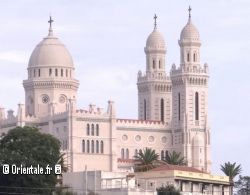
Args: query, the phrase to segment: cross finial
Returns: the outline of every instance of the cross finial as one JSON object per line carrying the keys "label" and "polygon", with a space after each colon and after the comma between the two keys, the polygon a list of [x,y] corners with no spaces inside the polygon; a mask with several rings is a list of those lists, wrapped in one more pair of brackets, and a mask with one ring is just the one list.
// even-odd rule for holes
{"label": "cross finial", "polygon": [[154,18],[154,27],[156,30],[157,26],[157,15],[155,13]]}
{"label": "cross finial", "polygon": [[48,22],[49,24],[49,35],[47,36],[53,36],[53,33],[52,24],[54,21],[50,15],[50,17]]}
{"label": "cross finial", "polygon": [[192,10],[190,5],[188,10],[189,12],[189,18],[191,18],[191,10]]}
{"label": "cross finial", "polygon": [[50,30],[52,27],[52,23],[55,21],[51,19],[53,18],[50,16],[50,18],[48,22],[50,25]]}

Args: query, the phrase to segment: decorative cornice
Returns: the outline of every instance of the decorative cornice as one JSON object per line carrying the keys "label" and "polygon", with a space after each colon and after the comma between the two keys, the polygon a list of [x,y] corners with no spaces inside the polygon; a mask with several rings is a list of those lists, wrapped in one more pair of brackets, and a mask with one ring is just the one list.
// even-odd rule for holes
{"label": "decorative cornice", "polygon": [[43,81],[26,80],[24,80],[23,83],[24,88],[48,88],[48,87],[52,88],[56,88],[73,89],[78,89],[79,83],[79,81],[77,80],[61,81],[57,81],[53,80],[47,81],[41,80]]}
{"label": "decorative cornice", "polygon": [[96,118],[92,118],[82,117],[78,117],[77,119],[76,117],[76,121],[80,121],[95,122],[110,122],[110,120],[109,119],[99,118],[101,119]]}
{"label": "decorative cornice", "polygon": [[144,132],[155,132],[168,133],[172,133],[172,130],[167,130],[163,128],[157,128],[155,129],[143,127],[127,127],[119,126],[115,128],[120,131],[129,131]]}

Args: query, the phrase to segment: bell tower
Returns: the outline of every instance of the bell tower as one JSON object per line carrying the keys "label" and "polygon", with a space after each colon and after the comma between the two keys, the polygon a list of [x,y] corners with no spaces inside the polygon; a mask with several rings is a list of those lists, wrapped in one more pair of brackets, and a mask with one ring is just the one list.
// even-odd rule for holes
{"label": "bell tower", "polygon": [[137,82],[138,90],[138,118],[141,120],[155,120],[164,122],[169,123],[171,119],[171,82],[169,77],[166,73],[165,68],[165,60],[166,50],[164,38],[158,30],[157,25],[157,17],[155,14],[154,19],[154,28],[152,32],[147,39],[146,45],[144,49],[146,56],[146,73],[138,72]]}
{"label": "bell tower", "polygon": [[182,153],[187,160],[189,165],[202,170],[210,172],[210,130],[208,124],[208,81],[209,77],[208,72],[208,66],[206,63],[202,66],[200,62],[200,50],[201,44],[199,32],[192,22],[191,17],[191,9],[189,6],[189,16],[188,21],[181,33],[179,42],[180,50],[180,65],[178,68],[174,63],[170,72],[172,83],[172,99],[174,100],[172,103],[173,110],[172,121],[172,127],[174,132],[174,138],[173,140],[174,148]]}

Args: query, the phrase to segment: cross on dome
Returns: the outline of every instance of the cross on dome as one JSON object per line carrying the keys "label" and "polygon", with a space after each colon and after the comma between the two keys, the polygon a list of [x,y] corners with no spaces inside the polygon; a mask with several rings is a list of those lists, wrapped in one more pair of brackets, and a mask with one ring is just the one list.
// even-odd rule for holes
{"label": "cross on dome", "polygon": [[158,28],[157,27],[157,15],[155,13],[154,18],[154,29]]}
{"label": "cross on dome", "polygon": [[53,36],[53,33],[52,24],[54,21],[50,15],[50,17],[48,22],[49,24],[49,36]]}
{"label": "cross on dome", "polygon": [[190,5],[188,10],[189,12],[189,18],[191,18],[191,13],[192,9]]}
{"label": "cross on dome", "polygon": [[50,15],[50,18],[48,22],[50,24],[50,28],[52,28],[52,24],[54,21]]}

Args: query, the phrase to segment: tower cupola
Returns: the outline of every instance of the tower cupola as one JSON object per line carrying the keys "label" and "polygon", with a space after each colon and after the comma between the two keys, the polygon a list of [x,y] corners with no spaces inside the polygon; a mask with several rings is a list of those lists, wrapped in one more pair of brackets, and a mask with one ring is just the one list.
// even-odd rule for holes
{"label": "tower cupola", "polygon": [[192,65],[197,66],[199,65],[200,61],[200,47],[201,45],[199,32],[198,30],[193,23],[191,19],[191,9],[189,6],[188,12],[189,10],[189,15],[187,24],[184,27],[181,32],[180,36],[180,40],[178,41],[180,48],[180,61],[182,66]]}
{"label": "tower cupola", "polygon": [[163,37],[159,31],[157,27],[157,20],[156,22],[157,17],[155,14],[154,19],[154,28],[152,32],[150,34],[147,39],[145,48],[144,49],[146,56],[146,68],[147,72],[159,72],[163,73],[165,70],[165,57],[166,51],[165,42]]}

